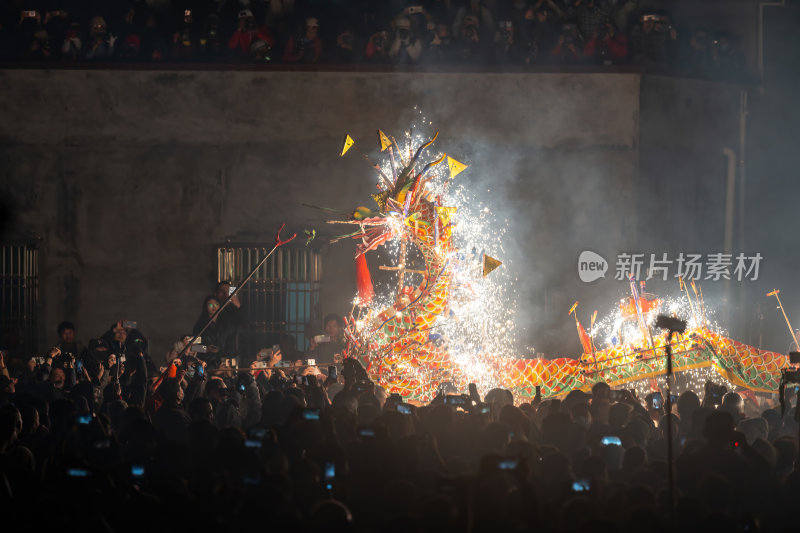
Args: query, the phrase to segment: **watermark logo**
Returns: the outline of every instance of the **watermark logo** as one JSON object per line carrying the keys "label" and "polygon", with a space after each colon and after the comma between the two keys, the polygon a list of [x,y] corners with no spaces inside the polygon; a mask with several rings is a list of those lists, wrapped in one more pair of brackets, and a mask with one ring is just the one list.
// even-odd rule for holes
{"label": "watermark logo", "polygon": [[582,282],[589,283],[604,277],[608,269],[608,262],[600,255],[592,251],[588,250],[581,252],[578,261],[578,273]]}
{"label": "watermark logo", "polygon": [[[763,257],[760,253],[745,254],[719,253],[681,253],[671,256],[666,253],[623,253],[616,255],[613,279],[621,281],[628,280],[631,275],[638,280],[681,278],[687,281],[699,280],[716,281],[726,280],[744,281],[758,281]],[[578,262],[578,271],[581,281],[588,283],[604,277],[610,264],[599,254],[588,250],[581,252]]]}

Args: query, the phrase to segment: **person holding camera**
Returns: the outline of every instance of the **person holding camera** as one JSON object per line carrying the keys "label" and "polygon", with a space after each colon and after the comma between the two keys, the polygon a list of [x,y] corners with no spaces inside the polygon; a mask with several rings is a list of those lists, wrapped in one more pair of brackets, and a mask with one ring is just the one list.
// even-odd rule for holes
{"label": "person holding camera", "polygon": [[628,44],[627,37],[617,31],[614,25],[610,20],[606,20],[603,25],[597,28],[590,39],[584,47],[584,56],[591,61],[608,65],[620,62],[626,58],[628,53]]}
{"label": "person holding camera", "polygon": [[[467,4],[459,8],[456,14],[453,26],[453,35],[458,36],[464,35],[464,25],[474,26],[474,29],[486,35],[474,36],[475,42],[480,41],[482,36],[484,41],[492,38],[491,31],[496,27],[494,19],[490,10],[478,0],[470,0]],[[471,38],[472,29],[469,32]]]}
{"label": "person holding camera", "polygon": [[319,30],[320,24],[318,19],[314,17],[310,17],[306,19],[303,32],[298,35],[290,37],[286,45],[283,57],[283,61],[289,63],[317,63],[321,59],[323,48],[322,42],[319,36]]}
{"label": "person holding camera", "polygon": [[419,59],[422,52],[422,44],[421,40],[417,38],[412,30],[411,21],[405,16],[397,18],[394,22],[394,35],[388,53],[389,57],[397,64],[403,64],[416,63]]}
{"label": "person holding camera", "polygon": [[485,49],[481,38],[480,23],[478,18],[474,16],[466,16],[460,27],[460,34],[457,34],[456,49],[456,56],[463,62],[471,63],[485,59]]}
{"label": "person holding camera", "polygon": [[334,49],[328,60],[331,64],[352,64],[360,62],[362,58],[360,51],[364,49],[356,42],[356,34],[352,27],[347,26],[342,28],[338,33],[336,39],[336,44]]}
{"label": "person holding camera", "polygon": [[199,45],[199,41],[196,34],[198,30],[190,9],[185,9],[183,15],[182,23],[180,29],[174,32],[172,38],[172,58],[175,60],[190,60],[196,57]]}
{"label": "person holding camera", "polygon": [[497,64],[521,64],[524,56],[523,50],[521,49],[517,39],[517,29],[514,25],[513,21],[508,20],[499,22],[498,28],[494,38],[492,60]]}
{"label": "person holding camera", "polygon": [[425,45],[425,49],[423,53],[423,58],[426,63],[433,64],[449,64],[453,62],[454,52],[454,45],[449,26],[443,23],[429,22]]}
{"label": "person holding camera", "polygon": [[66,321],[62,321],[58,326],[57,330],[59,338],[59,343],[56,345],[60,350],[62,354],[71,354],[77,358],[83,357],[86,348],[75,338],[75,326],[70,322]]}
{"label": "person holding camera", "polygon": [[254,41],[263,41],[272,49],[275,44],[274,39],[267,28],[258,26],[250,9],[243,9],[238,14],[238,21],[237,28],[231,36],[228,43],[229,50],[241,57],[251,57],[251,47]]}
{"label": "person holding camera", "polygon": [[307,358],[313,358],[317,364],[330,364],[341,361],[341,355],[345,347],[343,336],[344,325],[341,316],[334,314],[328,314],[324,320],[324,326],[325,334],[312,337],[309,342],[309,348],[306,354]]}
{"label": "person holding camera", "polygon": [[115,43],[118,38],[114,35],[108,33],[105,19],[99,15],[92,18],[90,26],[90,37],[89,42],[85,47],[83,57],[86,60],[102,60],[109,59],[113,56]]}
{"label": "person holding camera", "polygon": [[665,68],[671,61],[673,56],[677,50],[677,32],[670,22],[669,17],[653,13],[641,15],[639,23],[632,31],[631,38],[633,53],[633,60],[637,63]]}
{"label": "person holding camera", "polygon": [[389,59],[388,51],[389,47],[389,32],[386,30],[382,30],[372,34],[368,39],[365,51],[365,56],[368,61],[376,63],[387,63]]}
{"label": "person holding camera", "polygon": [[583,39],[579,32],[576,24],[571,23],[569,24],[564,24],[556,45],[552,52],[552,56],[560,63],[576,63],[581,62],[584,58],[584,46]]}

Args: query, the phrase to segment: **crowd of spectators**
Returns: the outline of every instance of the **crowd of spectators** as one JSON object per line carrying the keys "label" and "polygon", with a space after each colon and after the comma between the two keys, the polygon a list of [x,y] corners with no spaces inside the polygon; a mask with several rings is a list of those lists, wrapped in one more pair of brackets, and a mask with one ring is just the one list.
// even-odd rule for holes
{"label": "crowd of spectators", "polygon": [[232,62],[302,64],[494,65],[635,64],[712,76],[740,75],[743,63],[730,35],[687,26],[671,20],[669,15],[639,8],[638,0],[442,0],[318,2],[311,0],[132,0],[117,2],[62,0],[8,0],[0,12],[0,60],[67,62]]}
{"label": "crowd of spectators", "polygon": [[[388,532],[501,531],[670,531],[779,531],[797,528],[793,503],[800,495],[795,389],[788,386],[785,413],[774,398],[727,392],[707,382],[706,391],[683,391],[667,414],[661,391],[639,399],[635,392],[597,383],[590,392],[574,391],[559,399],[522,399],[503,389],[458,391],[442,387],[436,398],[427,404],[409,403],[375,385],[355,359],[319,367],[304,359],[287,365],[278,346],[259,350],[251,364],[241,360],[241,369],[218,364],[214,354],[189,349],[190,335],[182,338],[158,369],[135,322],[119,321],[84,347],[70,322],[58,326],[59,342],[44,357],[0,357],[0,502],[29,530],[134,531],[214,530],[239,532],[254,526],[279,531],[384,531]],[[206,300],[199,322],[204,324],[229,297],[224,283]],[[674,503],[669,499],[666,425],[671,424],[675,471]],[[336,340],[337,325],[332,317],[318,343]]]}

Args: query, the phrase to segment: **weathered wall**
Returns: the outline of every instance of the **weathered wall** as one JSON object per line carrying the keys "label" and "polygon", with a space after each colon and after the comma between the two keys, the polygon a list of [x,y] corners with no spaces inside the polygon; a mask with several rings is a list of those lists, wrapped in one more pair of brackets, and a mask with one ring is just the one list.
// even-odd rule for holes
{"label": "weathered wall", "polygon": [[[374,133],[377,126],[398,136],[412,123],[432,122],[429,132],[441,130],[437,147],[472,165],[460,178],[490,190],[482,199],[506,213],[512,230],[505,264],[519,279],[520,312],[531,338],[544,321],[544,286],[550,286],[549,304],[559,306],[575,294],[564,286],[578,282],[573,266],[581,249],[603,242],[618,249],[630,241],[634,225],[622,207],[634,198],[638,159],[639,76],[635,74],[478,74],[243,72],[189,72],[0,70],[0,168],[3,193],[16,207],[12,235],[36,234],[41,237],[42,338],[52,343],[56,323],[65,318],[76,322],[83,340],[103,332],[118,317],[136,318],[152,341],[154,355],[159,356],[177,336],[191,327],[216,276],[214,248],[227,238],[270,241],[274,229],[284,220],[297,232],[309,226],[324,230],[323,215],[300,206],[301,202],[347,209],[366,202],[374,180],[370,170],[355,153],[339,159],[342,136],[347,131],[374,155]],[[325,249],[323,312],[344,311],[354,291],[351,244]]]}

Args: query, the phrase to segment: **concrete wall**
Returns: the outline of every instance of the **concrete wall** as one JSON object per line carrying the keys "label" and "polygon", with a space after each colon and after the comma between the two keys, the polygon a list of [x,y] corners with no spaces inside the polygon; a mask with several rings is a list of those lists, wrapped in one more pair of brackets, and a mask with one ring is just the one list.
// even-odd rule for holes
{"label": "concrete wall", "polygon": [[[492,191],[481,195],[509,219],[506,266],[519,279],[520,314],[527,328],[527,344],[547,325],[544,289],[549,289],[548,303],[558,309],[574,295],[577,276],[572,265],[581,249],[603,243],[620,249],[633,239],[633,224],[624,208],[634,197],[638,162],[639,75],[635,74],[477,74],[245,72],[177,72],[42,70],[0,70],[4,98],[0,99],[0,192],[13,203],[15,220],[7,237],[34,234],[41,238],[41,346],[54,342],[56,324],[63,319],[75,320],[83,341],[101,333],[120,316],[138,320],[158,358],[179,334],[190,329],[215,278],[215,246],[227,239],[270,242],[275,228],[285,220],[294,232],[310,227],[331,234],[321,214],[300,206],[301,202],[347,209],[367,202],[375,179],[366,164],[354,153],[338,158],[343,133],[348,132],[377,159],[373,134],[378,127],[399,137],[413,123],[429,122],[428,131],[442,130],[436,146],[472,166],[459,178]],[[346,311],[354,291],[351,244],[324,248],[323,313]]]}

